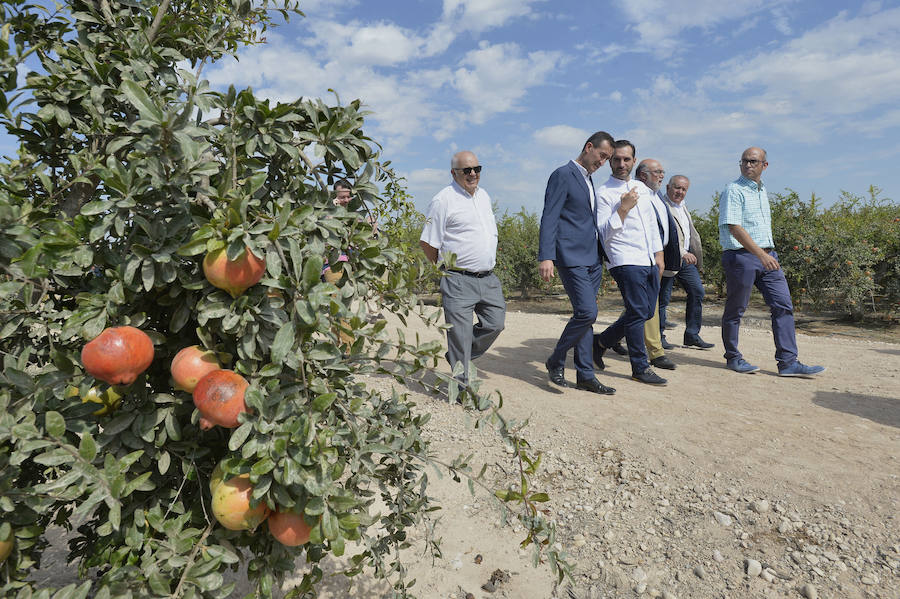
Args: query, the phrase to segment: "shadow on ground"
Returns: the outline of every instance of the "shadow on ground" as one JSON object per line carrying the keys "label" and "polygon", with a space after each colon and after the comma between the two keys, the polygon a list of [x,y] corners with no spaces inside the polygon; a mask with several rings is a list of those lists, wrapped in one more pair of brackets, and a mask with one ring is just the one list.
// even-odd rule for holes
{"label": "shadow on ground", "polygon": [[[562,394],[563,390],[549,383],[547,372],[544,364],[557,342],[557,338],[533,338],[525,341],[523,345],[513,347],[493,346],[490,351],[477,361],[476,365],[479,370],[517,379],[551,393]],[[571,359],[572,353],[570,350],[566,366],[567,370],[567,379],[573,386],[575,383],[575,374]]]}
{"label": "shadow on ground", "polygon": [[833,410],[855,415],[872,421],[881,424],[900,428],[900,398],[894,398],[830,391],[818,391],[814,396],[813,403],[819,406]]}

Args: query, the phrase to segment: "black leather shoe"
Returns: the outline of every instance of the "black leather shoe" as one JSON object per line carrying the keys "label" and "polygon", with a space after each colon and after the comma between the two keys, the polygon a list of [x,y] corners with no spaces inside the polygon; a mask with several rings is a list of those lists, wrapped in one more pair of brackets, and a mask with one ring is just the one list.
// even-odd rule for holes
{"label": "black leather shoe", "polygon": [[648,368],[643,371],[632,374],[632,379],[647,384],[659,386],[663,386],[667,384],[667,380],[657,375],[651,368]]}
{"label": "black leather shoe", "polygon": [[546,361],[544,366],[547,368],[549,380],[553,383],[562,387],[570,387],[564,376],[564,367],[554,368],[550,367]]}
{"label": "black leather shoe", "polygon": [[594,335],[592,348],[593,360],[596,366],[601,370],[605,370],[605,364],[603,359],[603,355],[606,350],[599,342],[599,339],[597,335]]}
{"label": "black leather shoe", "polygon": [[651,360],[650,359],[650,364],[655,367],[670,370],[676,370],[676,364],[672,360],[665,356],[660,356]]}
{"label": "black leather shoe", "polygon": [[668,350],[676,348],[677,346],[668,342],[665,336],[661,336],[661,347],[666,350]]}
{"label": "black leather shoe", "polygon": [[672,329],[677,328],[675,327],[678,326],[673,323],[669,322],[665,322],[663,325],[663,329]]}
{"label": "black leather shoe", "polygon": [[599,394],[607,395],[611,395],[615,393],[615,389],[601,384],[596,378],[588,380],[581,380],[577,381],[576,386],[577,389],[583,390]]}
{"label": "black leather shoe", "polygon": [[683,344],[686,347],[695,347],[703,349],[709,349],[715,346],[713,343],[704,342],[699,336],[692,339],[685,338]]}
{"label": "black leather shoe", "polygon": [[628,356],[628,349],[620,342],[618,342],[610,348],[617,354],[621,356]]}

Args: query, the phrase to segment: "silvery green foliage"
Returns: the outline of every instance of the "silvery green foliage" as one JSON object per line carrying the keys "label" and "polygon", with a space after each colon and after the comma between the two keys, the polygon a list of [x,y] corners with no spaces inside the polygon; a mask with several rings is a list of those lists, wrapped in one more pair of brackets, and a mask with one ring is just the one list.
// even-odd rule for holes
{"label": "silvery green foliage", "polygon": [[[392,580],[398,597],[407,596],[408,582],[396,552],[407,545],[407,532],[433,507],[426,493],[428,446],[420,434],[424,421],[403,394],[379,395],[358,382],[358,374],[387,373],[403,382],[436,365],[441,344],[407,340],[388,328],[382,315],[390,311],[404,321],[416,308],[415,288],[425,268],[372,229],[360,213],[373,205],[382,214],[406,214],[396,178],[362,128],[364,115],[358,101],[331,106],[314,98],[274,104],[245,89],[216,93],[203,78],[203,69],[248,43],[260,43],[274,16],[298,12],[295,1],[241,0],[148,2],[101,0],[64,2],[58,12],[24,0],[0,2],[0,121],[20,143],[17,158],[0,160],[0,468],[0,538],[10,526],[16,536],[15,552],[0,568],[0,595],[28,597],[41,586],[25,579],[40,563],[46,526],[60,524],[70,533],[70,555],[87,581],[62,590],[54,597],[226,597],[232,589],[222,575],[243,560],[260,596],[268,596],[301,556],[310,564],[295,596],[312,596],[323,574],[316,564],[327,554],[343,555],[350,540],[357,543],[346,574],[368,568]],[[190,394],[173,389],[168,366],[179,349],[196,343],[210,349],[251,383],[245,398],[252,411],[236,429],[201,431]],[[108,326],[133,325],[151,336],[157,353],[151,367],[128,389],[119,410],[100,417],[77,397],[99,383],[82,370],[80,348]],[[249,474],[255,499],[274,508],[302,511],[314,527],[309,545],[283,548],[265,530],[233,532],[216,525],[210,510],[209,477],[222,459],[227,474]],[[207,283],[200,266],[204,255],[223,247],[232,259],[247,248],[267,262],[264,280],[235,299]],[[347,210],[333,206],[328,187],[343,176],[353,181],[356,198]],[[552,546],[553,530],[538,519],[529,525],[529,541]],[[320,280],[325,261],[345,271],[336,285]],[[544,497],[521,489],[507,501]],[[485,397],[465,395],[483,409],[490,405]],[[510,435],[507,423],[491,412],[503,435]],[[468,469],[462,458],[451,465],[454,474]],[[349,262],[336,262],[341,250],[350,254]],[[383,201],[379,189],[396,190]],[[340,329],[354,338],[342,343]]]}

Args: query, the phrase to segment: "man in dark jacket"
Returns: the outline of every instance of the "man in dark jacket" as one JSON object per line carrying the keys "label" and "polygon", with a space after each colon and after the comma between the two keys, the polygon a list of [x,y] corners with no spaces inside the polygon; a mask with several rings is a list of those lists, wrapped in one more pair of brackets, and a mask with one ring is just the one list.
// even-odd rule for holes
{"label": "man in dark jacket", "polygon": [[540,277],[547,282],[554,276],[554,265],[572,304],[573,315],[566,325],[554,350],[545,363],[550,381],[561,386],[568,386],[564,376],[564,367],[568,350],[573,347],[577,388],[600,394],[612,394],[616,390],[600,383],[594,374],[591,343],[592,325],[597,316],[596,296],[600,286],[603,266],[596,221],[596,196],[591,174],[608,160],[613,151],[613,137],[600,130],[589,137],[578,157],[555,170],[548,179],[540,228],[538,260]]}

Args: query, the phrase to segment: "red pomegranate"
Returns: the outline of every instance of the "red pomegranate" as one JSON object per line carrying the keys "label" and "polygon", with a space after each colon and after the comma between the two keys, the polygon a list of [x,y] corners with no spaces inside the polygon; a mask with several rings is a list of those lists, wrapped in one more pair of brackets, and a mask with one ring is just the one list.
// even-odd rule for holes
{"label": "red pomegranate", "polygon": [[153,343],[148,335],[135,327],[124,326],[105,329],[101,334],[83,347],[81,357],[85,370],[92,376],[111,385],[128,385],[134,382],[138,376],[147,369],[153,360],[154,352]]}
{"label": "red pomegranate", "polygon": [[292,547],[305,544],[309,541],[312,528],[306,522],[302,514],[298,514],[291,511],[273,511],[268,518],[268,525],[270,533],[273,537],[283,545]]}
{"label": "red pomegranate", "polygon": [[248,530],[256,528],[269,514],[269,509],[263,500],[254,507],[251,507],[250,503],[253,487],[247,474],[243,474],[224,481],[217,485],[212,492],[212,512],[221,525],[230,530]]}
{"label": "red pomegranate", "polygon": [[204,273],[207,279],[213,286],[225,290],[234,298],[238,297],[247,289],[260,281],[265,271],[265,261],[258,258],[247,248],[233,261],[228,260],[225,249],[223,248],[207,254],[202,264]]}
{"label": "red pomegranate", "polygon": [[215,352],[203,349],[195,345],[181,349],[173,358],[170,369],[176,388],[189,392],[193,391],[200,379],[211,372],[222,368],[218,361]]}
{"label": "red pomegranate", "polygon": [[230,370],[216,370],[202,377],[193,391],[193,401],[201,415],[200,426],[203,430],[207,430],[217,425],[227,428],[234,428],[239,425],[238,415],[243,412],[250,412],[244,400],[244,394],[250,383],[240,375]]}

